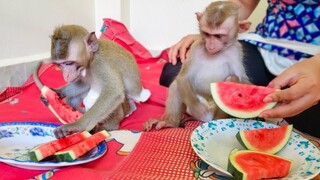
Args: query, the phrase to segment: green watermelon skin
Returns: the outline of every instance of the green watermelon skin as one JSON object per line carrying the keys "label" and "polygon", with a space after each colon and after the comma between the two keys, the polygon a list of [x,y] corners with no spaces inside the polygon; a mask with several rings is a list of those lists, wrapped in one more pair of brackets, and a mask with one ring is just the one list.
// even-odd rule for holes
{"label": "green watermelon skin", "polygon": [[292,167],[292,162],[291,160],[274,155],[266,153],[256,151],[246,150],[239,150],[235,148],[231,152],[229,156],[227,171],[231,173],[234,179],[239,180],[249,180],[268,179],[273,178],[271,179],[276,179],[286,177],[289,173]]}
{"label": "green watermelon skin", "polygon": [[267,128],[260,129],[246,130],[242,130],[237,133],[236,137],[240,144],[247,149],[250,150],[258,151],[267,153],[271,154],[275,154],[282,150],[284,148],[288,141],[291,135],[293,126],[292,125],[288,125],[286,126],[282,126],[274,128],[266,129]]}
{"label": "green watermelon skin", "polygon": [[84,140],[67,148],[57,152],[54,154],[57,161],[60,162],[70,162],[75,160],[83,155],[95,147],[100,143],[109,137],[111,135],[105,130],[103,130],[96,133]]}
{"label": "green watermelon skin", "polygon": [[276,102],[272,102],[268,103],[263,102],[263,99],[269,94],[276,91],[276,89],[248,84],[244,84],[232,82],[217,82],[210,84],[211,92],[213,98],[218,107],[226,113],[234,117],[243,118],[251,118],[258,117],[262,111],[272,108],[276,105]]}
{"label": "green watermelon skin", "polygon": [[54,140],[47,143],[41,144],[35,147],[28,152],[30,159],[36,162],[38,162],[44,159],[45,158],[50,156],[56,153],[56,152],[66,148],[79,142],[91,136],[91,135],[88,131],[84,131],[80,133],[76,133],[61,139]]}

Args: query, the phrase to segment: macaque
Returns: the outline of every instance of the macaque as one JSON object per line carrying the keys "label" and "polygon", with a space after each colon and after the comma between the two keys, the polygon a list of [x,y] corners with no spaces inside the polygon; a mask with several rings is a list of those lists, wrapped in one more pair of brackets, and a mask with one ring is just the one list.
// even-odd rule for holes
{"label": "macaque", "polygon": [[250,82],[249,81],[242,62],[242,49],[240,44],[237,40],[238,33],[246,31],[250,26],[250,22],[246,21],[239,22],[238,18],[239,14],[239,7],[234,3],[226,1],[217,1],[210,4],[203,13],[196,13],[199,24],[200,33],[202,38],[194,43],[191,47],[186,60],[176,78],[169,87],[168,100],[167,98],[165,113],[163,119],[152,118],[144,124],[144,128],[147,132],[153,128],[158,129],[169,127],[179,127],[183,113],[187,113],[196,119],[206,122],[219,118],[225,118],[228,116],[217,107],[212,98],[210,88],[210,83],[214,82],[227,81],[246,83]]}
{"label": "macaque", "polygon": [[[75,109],[84,112],[83,116],[73,123],[63,125],[53,131],[57,138],[61,138],[73,133],[80,132],[86,130],[90,131],[97,128],[99,129],[114,130],[119,128],[120,121],[132,112],[135,107],[134,102],[143,102],[147,100],[151,92],[143,88],[140,79],[140,73],[135,60],[131,54],[118,44],[106,39],[97,39],[94,32],[89,33],[85,28],[77,25],[64,25],[55,29],[51,38],[51,57],[50,62],[56,64],[61,68],[63,76],[68,85],[54,90],[58,93],[61,98],[65,98],[67,103]],[[84,109],[80,108],[82,103],[84,104]]]}

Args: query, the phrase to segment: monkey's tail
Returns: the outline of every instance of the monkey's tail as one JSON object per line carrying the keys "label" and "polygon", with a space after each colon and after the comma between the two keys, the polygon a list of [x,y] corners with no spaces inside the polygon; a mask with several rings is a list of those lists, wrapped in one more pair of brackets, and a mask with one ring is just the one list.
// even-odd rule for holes
{"label": "monkey's tail", "polygon": [[38,74],[38,72],[42,64],[42,61],[40,61],[37,65],[34,72],[33,73],[33,78],[35,83],[40,90],[41,92],[41,88],[42,89],[44,85],[43,84],[40,80]]}

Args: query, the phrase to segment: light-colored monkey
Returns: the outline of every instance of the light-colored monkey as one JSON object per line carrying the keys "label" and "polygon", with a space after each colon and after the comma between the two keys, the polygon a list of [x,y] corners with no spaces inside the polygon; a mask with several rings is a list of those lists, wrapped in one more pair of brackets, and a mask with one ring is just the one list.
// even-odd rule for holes
{"label": "light-colored monkey", "polygon": [[165,115],[163,119],[152,118],[144,124],[144,129],[149,132],[154,126],[157,130],[166,127],[179,127],[182,116],[186,112],[193,117],[206,122],[214,119],[227,117],[227,115],[216,106],[212,98],[210,91],[210,83],[224,81],[249,82],[242,61],[242,50],[241,46],[237,40],[238,33],[246,31],[250,26],[250,22],[246,21],[238,22],[239,7],[234,3],[226,1],[217,1],[212,3],[201,13],[196,13],[199,24],[200,33],[202,38],[194,43],[191,48],[186,61],[183,65],[178,75],[169,88],[169,94],[166,103]]}
{"label": "light-colored monkey", "polygon": [[106,39],[97,39],[94,32],[90,33],[83,27],[76,25],[64,25],[55,29],[51,38],[51,62],[56,64],[61,68],[65,81],[69,84],[56,90],[60,97],[68,99],[65,101],[74,108],[79,110],[82,102],[85,105],[84,114],[77,122],[63,125],[58,128],[54,131],[56,137],[61,138],[70,134],[86,130],[90,131],[95,127],[99,129],[114,130],[119,128],[120,121],[132,111],[134,105],[133,101],[140,102],[146,101],[150,95],[149,91],[143,88],[140,79],[140,73],[135,60],[131,54],[118,44]]}

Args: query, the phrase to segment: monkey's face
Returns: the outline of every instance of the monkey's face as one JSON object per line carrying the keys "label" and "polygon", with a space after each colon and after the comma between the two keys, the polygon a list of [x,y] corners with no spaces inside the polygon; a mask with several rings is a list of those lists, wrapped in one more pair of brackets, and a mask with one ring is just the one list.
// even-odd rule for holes
{"label": "monkey's face", "polygon": [[233,18],[228,18],[220,25],[216,27],[214,27],[210,26],[205,23],[204,22],[200,23],[200,31],[203,38],[205,42],[205,46],[209,54],[215,54],[225,49],[236,40],[237,30],[237,24],[235,23]]}
{"label": "monkey's face", "polygon": [[55,63],[61,68],[64,80],[67,82],[74,82],[86,76],[86,72],[85,68],[80,65],[75,61],[56,61]]}
{"label": "monkey's face", "polygon": [[69,45],[68,50],[68,54],[66,58],[60,59],[55,59],[54,62],[56,64],[61,68],[63,76],[66,82],[74,82],[86,76],[86,70],[85,63],[83,62],[88,62],[89,56],[89,54],[85,48],[85,44],[80,42],[70,42]]}
{"label": "monkey's face", "polygon": [[207,52],[211,54],[215,54],[221,51],[224,47],[224,45],[226,41],[226,35],[222,34],[210,34],[206,32],[202,32],[203,37],[205,41],[205,46],[207,50]]}

